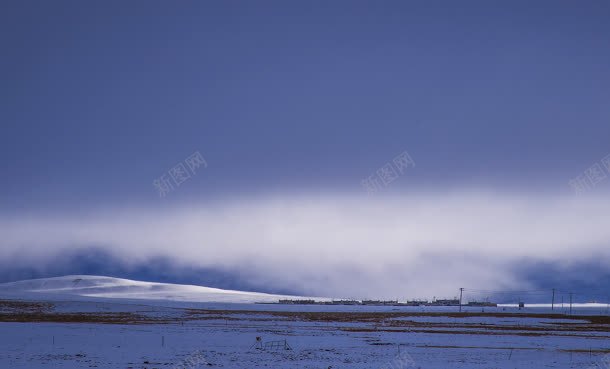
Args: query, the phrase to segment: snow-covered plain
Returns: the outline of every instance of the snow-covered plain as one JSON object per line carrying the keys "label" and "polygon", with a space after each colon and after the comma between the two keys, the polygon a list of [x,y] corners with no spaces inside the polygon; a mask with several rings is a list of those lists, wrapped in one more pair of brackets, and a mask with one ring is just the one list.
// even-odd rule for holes
{"label": "snow-covered plain", "polygon": [[545,308],[471,308],[461,315],[453,308],[269,305],[255,302],[276,302],[281,296],[189,286],[130,281],[104,277],[70,276],[11,283],[0,285],[0,368],[242,368],[363,368],[371,369],[380,368],[610,368],[610,321],[603,307],[575,309],[573,316],[564,315],[565,309],[553,315]]}

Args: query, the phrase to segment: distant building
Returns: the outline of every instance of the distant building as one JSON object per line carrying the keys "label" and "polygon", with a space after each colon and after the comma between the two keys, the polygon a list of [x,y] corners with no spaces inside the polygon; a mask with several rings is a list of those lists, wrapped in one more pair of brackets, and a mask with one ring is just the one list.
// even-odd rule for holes
{"label": "distant building", "polygon": [[461,304],[460,303],[459,299],[440,299],[434,301],[429,305],[434,306],[458,306]]}
{"label": "distant building", "polygon": [[495,303],[487,302],[469,301],[471,302],[468,302],[467,306],[476,307],[497,307],[497,304]]}
{"label": "distant building", "polygon": [[302,305],[315,304],[315,301],[313,300],[308,300],[304,299],[302,300],[298,300],[282,299],[284,300],[279,300],[279,304],[295,304]]}
{"label": "distant building", "polygon": [[334,305],[358,305],[362,304],[358,301],[356,300],[334,300],[329,303],[325,303],[327,304]]}
{"label": "distant building", "polygon": [[370,305],[383,306],[390,305],[390,306],[394,305],[398,305],[398,301],[390,300],[386,301],[382,300],[363,300],[362,303],[362,305]]}

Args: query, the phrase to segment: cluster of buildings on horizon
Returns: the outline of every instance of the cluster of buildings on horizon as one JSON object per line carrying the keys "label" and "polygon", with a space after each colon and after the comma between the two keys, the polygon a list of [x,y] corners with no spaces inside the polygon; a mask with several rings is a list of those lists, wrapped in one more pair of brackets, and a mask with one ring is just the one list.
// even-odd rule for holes
{"label": "cluster of buildings on horizon", "polygon": [[484,307],[497,307],[497,303],[487,302],[471,301],[461,305],[459,299],[437,299],[432,301],[422,300],[413,300],[404,302],[400,302],[397,300],[341,300],[321,301],[317,301],[310,299],[280,299],[278,304],[307,305],[355,305],[378,306],[461,306]]}

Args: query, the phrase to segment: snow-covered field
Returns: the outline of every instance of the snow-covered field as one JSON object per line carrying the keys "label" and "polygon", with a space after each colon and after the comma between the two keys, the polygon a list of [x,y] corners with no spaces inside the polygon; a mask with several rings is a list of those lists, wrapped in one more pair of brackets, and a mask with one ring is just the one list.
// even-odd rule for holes
{"label": "snow-covered field", "polygon": [[545,307],[520,310],[510,307],[468,309],[460,315],[452,308],[272,305],[254,303],[276,301],[279,296],[187,286],[139,282],[100,277],[71,276],[0,285],[0,368],[215,368],[380,368],[610,368],[610,318],[602,307],[584,307],[574,310],[574,315],[552,314]]}

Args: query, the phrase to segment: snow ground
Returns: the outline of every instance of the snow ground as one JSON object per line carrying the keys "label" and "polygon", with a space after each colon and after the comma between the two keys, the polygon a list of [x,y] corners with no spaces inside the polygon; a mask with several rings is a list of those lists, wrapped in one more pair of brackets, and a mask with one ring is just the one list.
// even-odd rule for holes
{"label": "snow ground", "polygon": [[[455,316],[455,308],[317,306],[276,305],[244,303],[244,294],[253,299],[251,294],[235,291],[238,304],[228,299],[216,301],[219,291],[209,291],[212,299],[201,301],[205,294],[199,289],[199,302],[163,300],[156,293],[151,301],[140,297],[134,300],[123,290],[122,299],[91,296],[90,289],[99,287],[99,280],[77,287],[85,290],[84,297],[67,288],[64,281],[32,282],[0,286],[0,300],[4,300],[0,330],[0,368],[147,368],[234,368],[239,369],[262,368],[359,368],[363,369],[452,368],[561,368],[610,369],[610,325],[607,320],[589,321],[587,315],[602,314],[600,309],[580,310],[580,316],[550,315],[542,308],[520,310],[504,307],[469,310],[469,315]],[[104,317],[107,314],[132,314],[128,322],[88,322],[89,316]],[[277,348],[262,350],[251,346],[257,343],[256,337],[262,337],[262,343],[285,340],[293,350]],[[174,288],[166,285],[164,293],[174,297]],[[11,304],[18,300],[27,301],[32,307]],[[66,315],[75,319],[69,322],[57,321]],[[34,305],[39,301],[47,301],[50,305]],[[40,311],[23,316],[18,315],[34,311],[39,306]],[[19,316],[23,322],[7,321]],[[112,289],[118,284],[107,280]],[[179,293],[187,293],[185,289],[178,288]]]}

